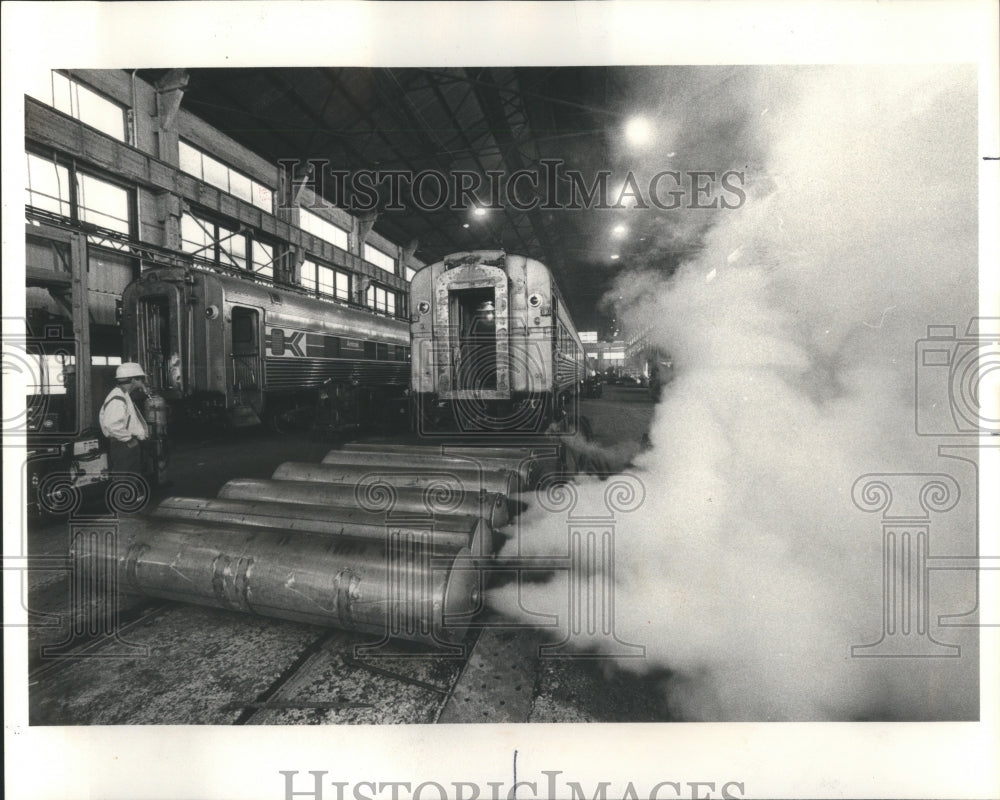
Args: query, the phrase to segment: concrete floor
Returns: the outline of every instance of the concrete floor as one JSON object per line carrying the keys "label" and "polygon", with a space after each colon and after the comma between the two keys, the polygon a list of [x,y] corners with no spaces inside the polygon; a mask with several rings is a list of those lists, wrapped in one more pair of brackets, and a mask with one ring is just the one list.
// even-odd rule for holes
{"label": "concrete floor", "polygon": [[[489,628],[469,632],[464,655],[450,655],[402,642],[366,655],[357,648],[373,644],[373,638],[351,633],[132,596],[119,597],[113,636],[85,629],[95,599],[73,602],[69,568],[33,573],[29,580],[28,606],[36,615],[29,631],[30,715],[32,724],[314,724],[347,723],[658,721],[671,719],[659,687],[666,675],[639,677],[619,671],[610,662],[539,658],[540,631]],[[337,443],[303,435],[281,437],[258,428],[227,435],[183,440],[173,446],[169,485],[156,489],[152,504],[169,495],[212,497],[231,477],[268,477],[285,460],[318,462]],[[607,386],[601,399],[584,400],[580,409],[592,424],[595,442],[614,450],[608,461],[619,466],[637,451],[654,407],[643,389]],[[68,521],[29,524],[29,546],[33,556],[65,557],[70,534]]]}

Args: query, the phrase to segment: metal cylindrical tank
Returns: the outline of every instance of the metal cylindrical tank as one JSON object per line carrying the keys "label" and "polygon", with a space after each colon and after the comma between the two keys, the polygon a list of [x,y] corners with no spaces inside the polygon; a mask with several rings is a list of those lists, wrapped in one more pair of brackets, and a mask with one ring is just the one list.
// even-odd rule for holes
{"label": "metal cylindrical tank", "polygon": [[429,548],[402,535],[379,540],[328,536],[284,530],[147,517],[122,518],[116,547],[99,551],[89,548],[86,535],[73,542],[73,553],[79,568],[96,577],[116,570],[119,590],[259,615],[441,645],[461,639],[480,604],[480,579],[467,550],[451,550],[444,556],[433,554]]}
{"label": "metal cylindrical tank", "polygon": [[403,488],[374,484],[358,487],[348,485],[292,480],[276,480],[239,478],[228,481],[217,494],[220,499],[245,500],[328,506],[365,510],[380,514],[424,516],[479,516],[494,530],[501,528],[509,522],[508,504],[504,496],[483,492],[456,492],[445,487]]}
{"label": "metal cylindrical tank", "polygon": [[375,445],[364,446],[355,446],[341,450],[332,450],[323,459],[323,464],[359,464],[381,468],[389,467],[396,468],[401,464],[411,464],[435,468],[441,472],[454,469],[489,470],[509,470],[517,473],[520,488],[524,490],[531,489],[537,484],[542,465],[537,461],[532,461],[529,453],[522,458],[491,454],[489,447],[457,454],[450,451],[442,453],[441,448],[425,447],[411,447],[399,445],[392,449],[383,449]]}
{"label": "metal cylindrical tank", "polygon": [[436,470],[428,469],[426,465],[415,465],[410,467],[398,460],[393,467],[357,464],[317,464],[302,462],[286,462],[278,467],[271,477],[276,480],[295,480],[338,484],[365,487],[379,484],[396,487],[436,491],[478,492],[483,491],[511,497],[517,493],[518,481],[516,474],[508,470],[478,470],[447,467]]}
{"label": "metal cylindrical tank", "polygon": [[153,517],[275,528],[329,535],[383,540],[390,535],[410,536],[416,541],[426,538],[433,544],[435,554],[442,550],[456,550],[467,546],[476,557],[489,555],[493,548],[493,535],[485,521],[479,516],[440,515],[425,521],[404,515],[329,506],[253,500],[209,499],[186,497],[167,497],[152,512]]}

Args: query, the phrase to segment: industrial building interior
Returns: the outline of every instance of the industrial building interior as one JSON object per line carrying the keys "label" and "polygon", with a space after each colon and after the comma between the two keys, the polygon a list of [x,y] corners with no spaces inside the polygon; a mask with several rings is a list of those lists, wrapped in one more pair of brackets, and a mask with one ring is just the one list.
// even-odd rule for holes
{"label": "industrial building interior", "polygon": [[[996,431],[969,363],[996,346],[996,318],[977,318],[977,104],[974,68],[707,66],[67,69],[38,75],[25,96],[26,304],[20,370],[28,377],[23,488],[26,508],[29,712],[31,725],[243,725],[431,723],[978,720],[979,573],[976,457],[936,449]],[[144,432],[110,442],[102,413],[123,377],[142,371]],[[934,476],[902,531],[879,503],[884,476]],[[113,447],[140,441],[141,472],[116,471]]]}
{"label": "industrial building interior", "polygon": [[[500,251],[534,258],[548,268],[583,342],[577,411],[601,457],[577,453],[576,467],[606,476],[640,451],[653,413],[647,348],[640,335],[627,335],[603,298],[611,288],[618,265],[652,258],[675,265],[679,254],[656,252],[657,241],[642,234],[665,215],[631,209],[628,236],[622,236],[621,210],[515,206],[541,192],[527,180],[513,203],[492,197],[486,184],[459,203],[406,203],[381,186],[372,209],[349,210],[335,171],[499,175],[536,170],[547,161],[578,172],[616,166],[630,99],[648,77],[640,69],[604,68],[67,70],[42,75],[25,98],[27,289],[26,325],[34,386],[28,411],[30,457],[25,474],[31,554],[61,560],[73,552],[72,568],[32,573],[29,606],[39,622],[30,629],[31,717],[33,724],[237,724],[651,720],[671,719],[657,686],[669,676],[661,670],[639,677],[609,667],[589,645],[556,659],[537,656],[560,632],[504,620],[486,609],[456,649],[397,640],[374,647],[371,631],[319,627],[150,598],[119,581],[110,600],[81,567],[80,542],[109,520],[123,532],[169,498],[211,498],[233,480],[265,480],[286,462],[318,462],[345,443],[420,442],[389,405],[361,393],[337,409],[340,426],[318,423],[315,404],[278,420],[244,404],[227,417],[171,415],[147,496],[112,510],[97,415],[123,361],[139,357],[152,392],[171,389],[162,343],[138,352],[128,341],[129,320],[166,342],[170,318],[163,298],[123,302],[127,286],[145,276],[192,269],[323,301],[333,316],[346,308],[402,324],[411,318],[410,281],[420,269],[453,253]],[[256,352],[247,309],[232,308],[232,360]],[[466,289],[467,317],[494,292]],[[520,582],[523,576],[495,572],[481,581]],[[726,81],[727,69],[718,69],[710,80]]]}

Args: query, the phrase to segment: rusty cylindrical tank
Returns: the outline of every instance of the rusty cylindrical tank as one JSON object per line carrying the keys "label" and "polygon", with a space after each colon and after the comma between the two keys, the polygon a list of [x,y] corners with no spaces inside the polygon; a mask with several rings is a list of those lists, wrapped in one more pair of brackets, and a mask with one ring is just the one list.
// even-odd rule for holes
{"label": "rusty cylindrical tank", "polygon": [[268,528],[217,524],[150,517],[122,518],[116,547],[102,551],[90,549],[85,535],[73,542],[73,554],[84,573],[99,576],[116,570],[119,589],[171,600],[439,645],[460,640],[480,605],[480,584],[468,550],[451,550],[445,557],[432,555],[429,548],[397,536],[378,540],[328,536]]}
{"label": "rusty cylindrical tank", "polygon": [[356,445],[342,450],[332,450],[323,459],[323,464],[357,464],[379,468],[398,468],[400,464],[432,468],[442,472],[455,469],[494,471],[499,470],[513,470],[518,476],[520,490],[527,490],[536,486],[541,470],[541,463],[531,460],[530,453],[521,458],[502,455],[491,455],[488,447],[460,453],[452,452],[442,453],[440,448],[398,445],[391,449],[383,449],[376,445]]}
{"label": "rusty cylindrical tank", "polygon": [[508,503],[503,496],[484,492],[458,492],[447,490],[439,491],[438,487],[420,488],[402,488],[375,484],[359,487],[347,485],[294,480],[272,480],[239,478],[228,481],[217,494],[220,499],[245,500],[328,506],[363,510],[382,515],[420,517],[479,516],[494,531],[509,523]]}
{"label": "rusty cylindrical tank", "polygon": [[424,465],[407,466],[398,462],[393,467],[383,467],[359,464],[318,464],[299,462],[285,462],[278,467],[271,477],[276,480],[297,480],[365,487],[380,484],[396,487],[436,491],[475,492],[483,491],[511,497],[516,494],[518,481],[516,474],[508,470],[480,470],[451,468],[430,469]]}
{"label": "rusty cylindrical tank", "polygon": [[476,557],[488,556],[493,550],[493,535],[485,521],[479,516],[439,516],[426,520],[403,519],[397,514],[397,521],[383,513],[367,511],[361,509],[253,500],[209,499],[186,497],[167,497],[151,513],[156,518],[173,519],[278,528],[335,536],[350,536],[359,538],[381,540],[393,535],[410,537],[415,541],[426,539],[434,545],[434,553],[468,547]]}

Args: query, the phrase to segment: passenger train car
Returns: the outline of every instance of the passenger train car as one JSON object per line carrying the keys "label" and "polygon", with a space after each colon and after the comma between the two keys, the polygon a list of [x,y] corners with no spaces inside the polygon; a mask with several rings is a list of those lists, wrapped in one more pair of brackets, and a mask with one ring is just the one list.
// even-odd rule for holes
{"label": "passenger train car", "polygon": [[577,404],[586,369],[583,346],[550,271],[539,261],[498,251],[474,251],[456,253],[417,272],[411,280],[412,390],[420,432],[451,431],[504,434],[566,431],[575,429]]}
{"label": "passenger train car", "polygon": [[409,334],[407,322],[340,303],[310,297],[301,292],[189,267],[153,267],[124,290],[122,304],[126,359],[141,362],[148,374],[149,389],[165,397],[182,416],[238,427],[268,422],[277,430],[289,427],[298,418],[314,416],[321,386],[333,407],[338,426],[346,428],[384,420],[389,406],[405,407],[404,399],[409,381]]}

